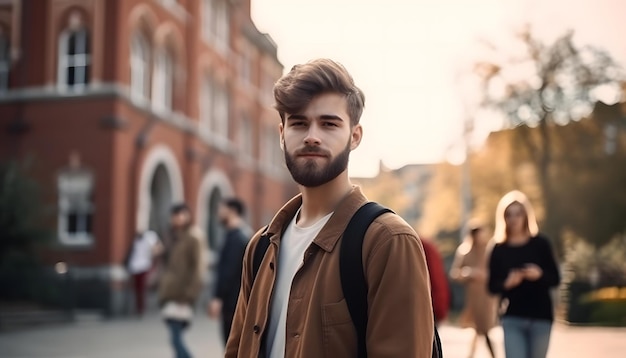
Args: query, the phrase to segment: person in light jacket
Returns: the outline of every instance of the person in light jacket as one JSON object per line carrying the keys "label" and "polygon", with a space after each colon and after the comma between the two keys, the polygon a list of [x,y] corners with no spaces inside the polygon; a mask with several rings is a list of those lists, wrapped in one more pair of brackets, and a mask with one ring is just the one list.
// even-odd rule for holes
{"label": "person in light jacket", "polygon": [[203,235],[200,229],[192,225],[190,209],[185,203],[172,206],[171,214],[171,241],[167,247],[165,266],[159,285],[158,292],[159,302],[162,308],[162,315],[170,334],[171,343],[175,353],[175,358],[187,358],[191,355],[183,339],[183,333],[189,326],[192,319],[194,306],[202,287],[201,270],[202,272]]}

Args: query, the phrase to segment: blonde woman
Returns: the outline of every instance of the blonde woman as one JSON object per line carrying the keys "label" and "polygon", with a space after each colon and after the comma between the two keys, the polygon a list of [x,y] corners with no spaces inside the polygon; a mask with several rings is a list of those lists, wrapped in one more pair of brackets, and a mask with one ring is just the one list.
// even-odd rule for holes
{"label": "blonde woman", "polygon": [[496,299],[487,292],[487,247],[489,240],[488,231],[476,221],[469,224],[469,233],[464,241],[458,248],[450,272],[451,279],[464,285],[465,291],[464,308],[458,321],[462,327],[472,327],[476,332],[470,348],[469,357],[474,357],[477,341],[480,335],[485,337],[486,343],[492,357],[495,357],[494,349],[488,334],[491,328],[495,327],[496,319]]}
{"label": "blonde woman", "polygon": [[488,288],[492,293],[500,295],[503,300],[508,303],[501,319],[504,335],[506,358],[546,358],[553,319],[553,310],[550,289],[558,285],[560,281],[560,277],[551,246],[547,238],[539,233],[535,215],[527,197],[520,190],[507,193],[500,201],[496,211],[496,224],[494,236],[495,245],[490,255]]}

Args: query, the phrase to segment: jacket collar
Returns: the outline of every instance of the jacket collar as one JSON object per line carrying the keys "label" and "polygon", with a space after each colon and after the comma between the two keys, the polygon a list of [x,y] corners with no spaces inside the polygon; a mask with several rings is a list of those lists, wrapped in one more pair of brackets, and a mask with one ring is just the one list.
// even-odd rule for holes
{"label": "jacket collar", "polygon": [[[338,205],[329,220],[316,237],[313,242],[322,249],[328,252],[332,251],[341,236],[345,230],[349,221],[359,208],[368,201],[358,186],[353,186],[352,190]],[[270,223],[266,232],[272,242],[278,243],[282,234],[302,204],[302,196],[299,194],[288,202],[279,210]]]}

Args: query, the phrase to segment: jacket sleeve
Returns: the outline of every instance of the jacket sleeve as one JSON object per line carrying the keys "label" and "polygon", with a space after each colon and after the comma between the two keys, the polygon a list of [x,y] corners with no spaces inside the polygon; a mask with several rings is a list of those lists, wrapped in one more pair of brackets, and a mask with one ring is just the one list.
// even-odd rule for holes
{"label": "jacket sleeve", "polygon": [[460,246],[456,251],[454,259],[450,269],[449,275],[452,280],[459,283],[464,283],[468,280],[461,275],[462,268],[465,266],[465,260],[466,254],[463,253]]}
{"label": "jacket sleeve", "polygon": [[[243,332],[243,328],[248,306],[248,303],[252,286],[254,281],[252,275],[252,264],[255,246],[253,243],[259,240],[252,239],[246,247],[244,255],[240,289],[235,312],[231,329],[225,349],[225,358],[234,358],[238,357],[239,346]],[[254,237],[258,239],[258,234]]]}
{"label": "jacket sleeve", "polygon": [[560,276],[559,272],[552,248],[547,238],[541,237],[540,236],[541,240],[541,268],[543,272],[542,276],[539,278],[538,283],[550,288],[553,287],[558,286],[560,282]]}
{"label": "jacket sleeve", "polygon": [[493,294],[501,294],[505,291],[504,287],[504,283],[509,272],[500,266],[500,251],[498,250],[498,246],[493,246],[489,254],[489,267],[488,276],[489,274],[488,283],[488,290]]}
{"label": "jacket sleeve", "polygon": [[367,350],[369,358],[394,357],[431,357],[434,331],[434,324],[428,271],[422,246],[416,235],[406,234],[396,234],[383,240],[379,237],[376,238],[378,242],[373,248],[366,261],[365,272],[368,285],[368,299]]}

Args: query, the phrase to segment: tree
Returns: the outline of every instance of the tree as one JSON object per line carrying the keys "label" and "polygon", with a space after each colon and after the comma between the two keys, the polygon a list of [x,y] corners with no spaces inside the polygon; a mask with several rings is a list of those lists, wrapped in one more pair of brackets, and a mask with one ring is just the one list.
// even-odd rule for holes
{"label": "tree", "polygon": [[13,161],[0,162],[0,261],[4,266],[17,261],[22,263],[35,261],[35,251],[38,245],[46,242],[50,237],[50,231],[43,226],[43,207],[38,183],[28,175],[29,163]]}
{"label": "tree", "polygon": [[492,59],[477,62],[473,69],[484,81],[484,99],[481,104],[482,109],[495,110],[504,116],[506,125],[510,127],[521,126],[536,128],[538,135],[534,136],[522,134],[516,138],[528,153],[537,173],[543,207],[543,227],[550,237],[556,238],[561,234],[562,224],[552,218],[555,211],[552,185],[555,181],[553,167],[553,135],[558,135],[558,131],[550,131],[551,127],[562,125],[575,121],[588,114],[599,95],[608,92],[618,93],[620,89],[619,80],[622,76],[619,67],[606,52],[591,46],[577,47],[573,41],[574,31],[569,31],[549,45],[534,37],[528,26],[517,37],[518,52],[511,57],[503,56],[503,52],[489,43],[490,49],[496,53]]}

